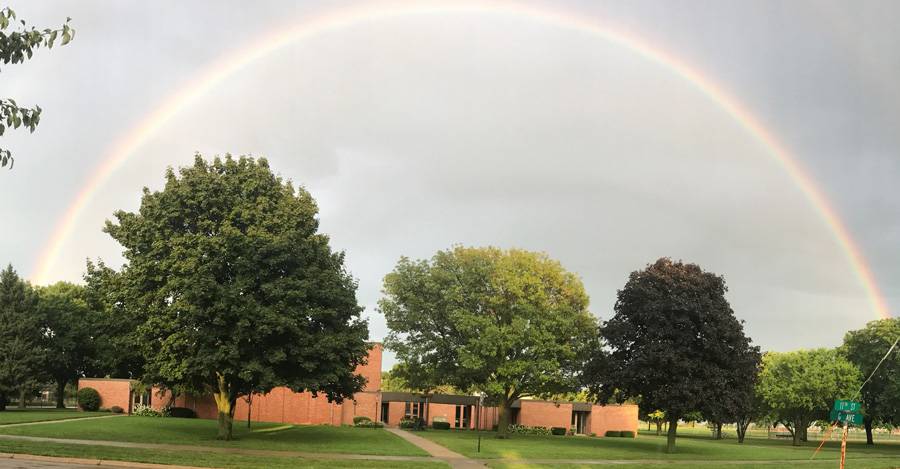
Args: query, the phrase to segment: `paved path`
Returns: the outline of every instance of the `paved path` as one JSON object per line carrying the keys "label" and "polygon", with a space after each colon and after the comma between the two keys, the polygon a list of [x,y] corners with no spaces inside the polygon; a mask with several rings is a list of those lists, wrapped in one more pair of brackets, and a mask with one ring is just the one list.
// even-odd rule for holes
{"label": "paved path", "polygon": [[453,469],[464,469],[485,468],[486,466],[481,462],[469,458],[461,454],[454,452],[443,446],[404,430],[393,428],[386,428],[386,430],[398,436],[429,453],[432,457],[446,461]]}
{"label": "paved path", "polygon": [[[189,451],[277,457],[296,457],[308,459],[329,460],[362,460],[434,462],[436,458],[421,456],[401,456],[373,455],[338,453],[323,453],[292,451],[268,450],[227,447],[204,446],[171,444],[161,444],[97,440],[72,439],[39,437],[16,435],[0,435],[0,440],[11,440],[52,443],[95,446],[104,446],[124,448],[155,449],[174,451]],[[108,465],[110,461],[103,461]]]}
{"label": "paved path", "polygon": [[52,424],[73,421],[80,421],[111,418],[121,417],[126,414],[110,414],[112,415],[107,415],[91,417],[74,417],[62,419],[50,420],[46,420],[31,422],[12,423],[6,424],[0,424],[0,428],[37,425]]}
{"label": "paved path", "polygon": [[42,456],[23,454],[16,454],[0,453],[0,469],[22,469],[45,468],[78,469],[94,468],[98,466],[103,466],[134,469],[201,469],[188,466],[167,465],[121,461]]}

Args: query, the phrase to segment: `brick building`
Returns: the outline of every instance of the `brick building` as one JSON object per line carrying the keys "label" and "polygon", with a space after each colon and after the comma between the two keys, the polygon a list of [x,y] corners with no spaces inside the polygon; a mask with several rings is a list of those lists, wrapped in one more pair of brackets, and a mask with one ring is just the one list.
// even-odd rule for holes
{"label": "brick building", "polygon": [[[382,345],[375,343],[371,349],[367,363],[357,368],[357,373],[367,378],[365,389],[341,403],[331,403],[323,396],[314,397],[310,392],[296,393],[287,388],[279,387],[266,394],[254,394],[250,399],[238,398],[234,417],[236,421],[250,421],[303,424],[350,425],[354,416],[365,416],[390,426],[398,426],[402,418],[421,418],[429,424],[437,420],[449,422],[451,428],[492,429],[498,422],[498,411],[497,407],[483,406],[477,396],[439,395],[423,396],[419,394],[381,391]],[[593,434],[603,437],[608,430],[627,430],[637,433],[638,419],[638,407],[633,405],[599,405],[581,402],[544,401],[522,399],[512,405],[511,423],[529,426],[558,427],[570,428],[575,434]],[[191,408],[202,418],[217,419],[217,409],[212,396],[177,396],[173,401],[170,394],[157,388],[140,392],[136,381],[119,379],[84,378],[79,381],[79,388],[92,387],[100,393],[103,407],[120,406],[130,414],[136,404],[143,404],[158,409],[168,405]]]}

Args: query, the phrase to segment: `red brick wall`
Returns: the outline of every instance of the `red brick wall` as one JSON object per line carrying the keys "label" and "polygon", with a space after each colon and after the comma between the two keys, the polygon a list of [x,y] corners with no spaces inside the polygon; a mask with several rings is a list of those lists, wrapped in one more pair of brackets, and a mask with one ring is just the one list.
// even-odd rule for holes
{"label": "red brick wall", "polygon": [[638,405],[593,405],[589,423],[590,431],[600,437],[604,437],[606,431],[633,431],[637,436],[638,424]]}
{"label": "red brick wall", "polygon": [[101,400],[101,407],[108,408],[115,406],[121,407],[126,413],[130,413],[131,393],[131,380],[125,379],[82,378],[78,381],[78,389],[89,387],[95,389],[100,394]]}
{"label": "red brick wall", "polygon": [[573,408],[572,403],[561,403],[557,404],[552,402],[539,401],[521,400],[521,407],[519,415],[519,424],[527,426],[560,427],[568,429],[571,425],[571,420]]}
{"label": "red brick wall", "polygon": [[455,410],[456,406],[451,404],[429,404],[428,413],[428,425],[431,425],[436,417],[440,420],[441,418],[450,423],[452,428],[455,418]]}
{"label": "red brick wall", "polygon": [[374,343],[369,353],[366,364],[358,366],[355,373],[361,375],[368,381],[363,391],[379,391],[381,387],[382,357],[383,347],[381,343]]}
{"label": "red brick wall", "polygon": [[388,423],[389,426],[399,426],[400,420],[404,417],[405,407],[405,402],[389,402]]}

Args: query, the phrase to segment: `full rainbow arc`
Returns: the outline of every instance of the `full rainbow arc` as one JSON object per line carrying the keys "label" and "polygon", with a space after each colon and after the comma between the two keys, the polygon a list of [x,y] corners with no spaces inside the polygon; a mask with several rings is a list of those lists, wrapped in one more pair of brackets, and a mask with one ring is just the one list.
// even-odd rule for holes
{"label": "full rainbow arc", "polygon": [[98,191],[118,168],[124,164],[134,152],[174,117],[220,83],[246,66],[286,46],[310,37],[363,23],[401,17],[455,13],[490,15],[508,15],[525,18],[567,29],[588,33],[638,54],[681,77],[705,95],[738,123],[764,147],[772,158],[785,170],[829,228],[865,291],[874,312],[880,317],[890,318],[886,302],[859,248],[835,210],[815,183],[791,154],[757,118],[735,98],[699,71],[665,50],[634,35],[601,23],[558,11],[502,1],[486,3],[455,2],[442,4],[416,1],[403,3],[380,2],[339,9],[302,20],[290,28],[276,32],[225,56],[167,98],[160,105],[113,145],[59,222],[33,270],[32,279],[39,284],[47,283],[58,256],[84,210]]}

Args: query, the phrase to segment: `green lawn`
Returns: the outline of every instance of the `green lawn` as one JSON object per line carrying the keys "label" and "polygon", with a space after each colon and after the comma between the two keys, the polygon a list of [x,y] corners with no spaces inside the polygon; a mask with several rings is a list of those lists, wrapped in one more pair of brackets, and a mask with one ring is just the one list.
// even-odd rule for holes
{"label": "green lawn", "polygon": [[430,463],[426,462],[338,460],[323,460],[289,457],[253,456],[210,453],[191,451],[169,451],[63,444],[11,441],[0,440],[0,453],[23,453],[35,455],[110,460],[205,467],[260,469],[284,469],[301,467],[321,469],[342,468],[382,468],[413,469],[417,468],[438,469],[447,468],[446,464],[439,462]]}
{"label": "green lawn", "polygon": [[[244,424],[236,422],[234,426],[235,440],[228,442],[216,441],[217,422],[212,420],[140,417],[131,416],[79,421],[69,421],[42,425],[0,428],[2,434],[60,438],[208,446],[291,451],[388,455],[427,456],[427,453],[382,429],[367,429],[348,427],[316,426],[295,426],[283,430],[266,432],[248,431]],[[252,429],[259,430],[281,427],[280,424],[255,424]]]}
{"label": "green lawn", "polygon": [[0,425],[19,423],[46,421],[90,417],[111,414],[100,412],[85,412],[73,409],[16,409],[8,408],[4,411],[0,411]]}
{"label": "green lawn", "polygon": [[[665,437],[642,435],[635,439],[618,438],[563,437],[518,435],[508,440],[496,440],[491,433],[483,433],[480,453],[476,452],[477,436],[476,432],[456,431],[437,431],[431,430],[418,434],[469,457],[492,459],[597,459],[624,460],[663,460],[740,461],[809,460],[817,442],[808,442],[806,446],[794,447],[787,441],[752,439],[741,445],[734,440],[713,440],[707,437],[680,435],[676,444],[677,452],[672,455],[665,453]],[[863,460],[872,467],[891,467],[900,466],[900,444],[882,444],[870,449],[863,444],[855,442],[848,445],[848,458]],[[833,441],[825,446],[816,459],[823,461],[837,461],[839,444]]]}

